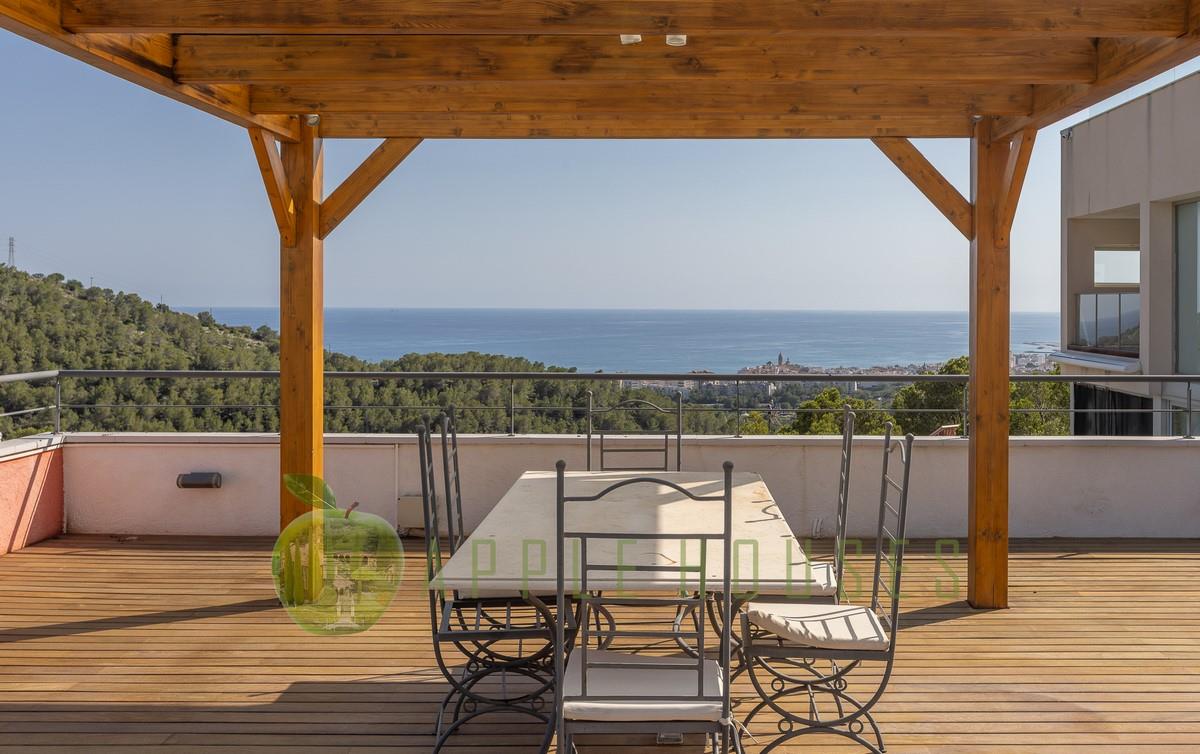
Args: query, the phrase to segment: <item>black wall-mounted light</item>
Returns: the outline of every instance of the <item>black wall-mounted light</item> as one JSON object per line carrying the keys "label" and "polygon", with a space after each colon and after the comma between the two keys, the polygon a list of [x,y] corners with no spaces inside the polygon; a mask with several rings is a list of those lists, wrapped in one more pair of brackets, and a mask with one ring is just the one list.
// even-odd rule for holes
{"label": "black wall-mounted light", "polygon": [[222,485],[222,477],[220,473],[216,472],[194,472],[177,475],[177,487],[183,489],[219,489]]}

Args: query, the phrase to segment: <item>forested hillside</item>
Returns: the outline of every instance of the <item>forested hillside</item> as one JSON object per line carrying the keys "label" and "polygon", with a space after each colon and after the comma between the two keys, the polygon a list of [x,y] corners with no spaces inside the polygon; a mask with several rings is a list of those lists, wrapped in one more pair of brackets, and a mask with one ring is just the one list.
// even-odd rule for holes
{"label": "forested hillside", "polygon": [[[0,266],[0,374],[56,369],[276,370],[278,363],[278,334],[269,328],[229,327],[216,322],[205,312],[196,317],[151,304],[135,295],[83,285],[60,275],[39,276]],[[169,380],[119,379],[67,379],[63,381],[63,428],[70,431],[278,431],[277,384],[273,379],[191,379]],[[451,403],[459,407],[463,432],[508,432],[509,381],[338,380],[327,381],[327,428],[333,432],[397,432],[413,430],[421,415]],[[637,396],[668,407],[672,399],[652,390],[626,390],[611,382],[530,380],[515,382],[516,428],[519,432],[582,432],[589,388],[599,407]],[[469,371],[573,371],[519,358],[478,353],[409,355],[376,364],[339,353],[327,353],[326,364],[330,371]],[[53,404],[53,385],[0,384],[0,413]],[[596,425],[619,429],[673,427],[673,415],[644,412],[606,414]],[[0,433],[8,437],[51,429],[54,417],[48,412],[0,420]],[[689,432],[725,431],[731,416],[704,412],[688,415]]]}
{"label": "forested hillside", "polygon": [[[0,374],[59,369],[273,370],[278,368],[278,334],[269,328],[226,327],[205,313],[195,316],[152,304],[135,295],[83,285],[60,275],[39,276],[0,266]],[[586,426],[587,391],[592,390],[597,408],[640,397],[666,409],[602,413],[594,420],[597,430],[674,429],[673,396],[647,388],[627,389],[612,381],[528,379],[511,384],[506,380],[326,380],[327,427],[330,432],[411,432],[423,416],[451,404],[459,408],[461,432],[508,432],[510,400],[517,408],[511,420],[517,432],[583,432]],[[860,413],[860,432],[881,433],[886,420],[920,435],[959,421],[964,392],[961,385],[922,383],[901,388],[863,383],[853,395],[843,395],[836,384],[784,383],[771,392],[765,383],[724,384],[703,383],[687,397],[686,433],[733,433],[740,411],[742,433],[826,434],[839,432],[840,408],[848,402]],[[176,379],[90,378],[62,380],[63,428],[68,431],[278,431],[277,382],[273,379]],[[350,372],[574,372],[517,357],[482,354],[410,354],[377,364],[339,353],[326,353],[327,370]],[[1069,399],[1066,384],[1013,384],[1013,434],[1066,434]],[[0,385],[0,414],[54,404],[54,386],[19,384]],[[52,429],[52,411],[0,418],[0,435],[11,437]],[[942,374],[966,373],[966,357],[945,363]]]}

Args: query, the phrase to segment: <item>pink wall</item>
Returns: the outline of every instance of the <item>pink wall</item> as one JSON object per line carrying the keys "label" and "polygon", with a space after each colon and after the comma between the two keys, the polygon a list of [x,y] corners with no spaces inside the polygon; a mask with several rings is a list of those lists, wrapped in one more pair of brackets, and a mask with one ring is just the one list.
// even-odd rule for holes
{"label": "pink wall", "polygon": [[0,461],[0,554],[11,552],[60,533],[63,525],[64,501],[63,449],[59,446],[36,453]]}

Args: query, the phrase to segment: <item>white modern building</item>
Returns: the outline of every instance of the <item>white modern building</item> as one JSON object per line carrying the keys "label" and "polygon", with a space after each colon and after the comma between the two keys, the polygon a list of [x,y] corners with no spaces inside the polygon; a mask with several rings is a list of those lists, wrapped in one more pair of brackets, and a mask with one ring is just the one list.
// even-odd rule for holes
{"label": "white modern building", "polygon": [[[1068,129],[1062,133],[1062,351],[1054,355],[1064,373],[1106,375],[1200,374],[1200,281],[1198,261],[1198,229],[1200,225],[1200,74],[1194,74]],[[1182,432],[1186,424],[1187,384],[1147,383],[1098,383],[1074,389],[1075,433],[1108,435],[1169,434]],[[1200,382],[1192,387],[1200,403]]]}

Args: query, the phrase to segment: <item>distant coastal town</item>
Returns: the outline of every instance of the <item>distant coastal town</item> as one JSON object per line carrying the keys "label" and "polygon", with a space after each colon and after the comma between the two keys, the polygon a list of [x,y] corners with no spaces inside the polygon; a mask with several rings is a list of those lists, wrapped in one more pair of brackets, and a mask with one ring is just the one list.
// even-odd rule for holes
{"label": "distant coastal town", "polygon": [[[871,375],[916,375],[938,373],[946,362],[929,362],[858,367],[847,366],[837,367],[812,366],[794,363],[781,352],[776,360],[738,370],[737,374],[753,378],[760,383],[767,382],[762,378],[778,375],[834,375],[852,378],[852,391],[858,391],[865,385],[871,385]],[[621,385],[627,388],[644,388],[665,392],[681,391],[686,397],[706,386],[715,394],[731,393],[737,389],[736,385],[710,383],[703,377],[714,373],[706,370],[694,370],[695,379],[670,381],[658,380],[622,380]],[[1013,353],[1010,357],[1010,371],[1014,374],[1047,374],[1053,372],[1054,364],[1050,359],[1051,351]],[[892,394],[899,386],[895,384],[874,386],[879,394]],[[767,395],[774,394],[775,384],[766,386]]]}
{"label": "distant coastal town", "polygon": [[[882,365],[867,367],[816,367],[793,363],[781,352],[775,361],[767,362],[761,365],[748,367],[739,370],[739,374],[759,376],[787,374],[830,374],[864,376],[883,374],[922,374],[936,372],[943,366],[944,362],[928,362],[916,364],[904,364]],[[1030,374],[1048,373],[1053,370],[1049,352],[1023,352],[1010,354],[1010,368],[1012,373],[1017,374],[1025,373]]]}

